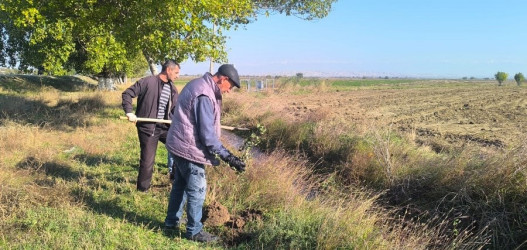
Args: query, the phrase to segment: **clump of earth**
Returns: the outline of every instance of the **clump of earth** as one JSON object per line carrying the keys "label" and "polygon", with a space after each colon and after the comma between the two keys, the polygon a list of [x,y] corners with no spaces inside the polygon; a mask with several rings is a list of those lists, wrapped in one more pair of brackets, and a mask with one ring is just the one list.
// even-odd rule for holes
{"label": "clump of earth", "polygon": [[227,208],[217,201],[212,201],[210,204],[205,207],[203,213],[202,222],[208,226],[220,226],[224,225],[227,221],[229,221],[231,216]]}
{"label": "clump of earth", "polygon": [[250,234],[246,233],[244,229],[248,222],[255,221],[262,221],[263,214],[261,211],[253,209],[247,209],[242,211],[237,214],[231,214],[226,207],[217,201],[212,201],[211,203],[204,207],[202,222],[206,225],[212,227],[225,227],[226,234],[223,238],[228,244],[235,245],[244,241],[250,240]]}

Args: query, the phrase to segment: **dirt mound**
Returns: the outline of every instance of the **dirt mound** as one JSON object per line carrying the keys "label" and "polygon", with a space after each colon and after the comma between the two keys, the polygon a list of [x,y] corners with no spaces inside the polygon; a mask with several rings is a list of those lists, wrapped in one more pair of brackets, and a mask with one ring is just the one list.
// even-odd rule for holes
{"label": "dirt mound", "polygon": [[263,216],[263,214],[261,211],[252,209],[248,209],[241,212],[241,214],[236,216],[233,216],[226,224],[229,228],[238,229],[243,228],[247,222],[254,221],[261,221]]}
{"label": "dirt mound", "polygon": [[261,222],[263,218],[263,212],[258,210],[252,209],[243,210],[238,214],[231,215],[226,207],[217,201],[213,201],[204,208],[202,222],[208,226],[215,226],[213,227],[223,226],[227,228],[223,237],[226,243],[232,246],[251,239],[252,235],[244,230],[244,228],[248,222],[255,221]]}
{"label": "dirt mound", "polygon": [[263,218],[263,214],[260,210],[248,209],[243,211],[238,215],[233,216],[225,225],[230,229],[226,231],[226,243],[231,246],[235,246],[243,242],[250,241],[254,236],[248,230],[244,229],[248,222],[256,221],[261,222]]}
{"label": "dirt mound", "polygon": [[202,222],[204,223],[208,226],[221,226],[225,224],[225,223],[229,221],[231,216],[227,208],[217,201],[212,201],[209,205],[205,207],[203,213]]}
{"label": "dirt mound", "polygon": [[226,226],[230,228],[234,228],[239,229],[243,228],[246,223],[250,221],[262,220],[263,214],[261,211],[253,209],[249,209],[241,211],[239,215],[231,215],[226,207],[217,201],[213,201],[205,207],[203,213],[202,222],[209,226]]}

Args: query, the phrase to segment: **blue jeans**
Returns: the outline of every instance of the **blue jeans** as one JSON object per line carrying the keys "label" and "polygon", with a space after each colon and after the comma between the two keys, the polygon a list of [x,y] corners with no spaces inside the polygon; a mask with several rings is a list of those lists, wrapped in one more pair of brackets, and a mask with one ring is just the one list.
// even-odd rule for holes
{"label": "blue jeans", "polygon": [[173,169],[174,159],[175,155],[174,155],[169,151],[167,149],[168,155],[167,160],[167,164],[169,172],[170,173],[174,172],[173,171]]}
{"label": "blue jeans", "polygon": [[185,202],[185,193],[187,197],[187,226],[186,237],[190,237],[198,233],[202,230],[203,226],[201,222],[203,205],[206,194],[206,181],[205,168],[203,164],[198,164],[177,156],[175,156],[175,179],[172,186],[167,213],[165,221],[165,225],[175,225],[181,219],[182,209]]}

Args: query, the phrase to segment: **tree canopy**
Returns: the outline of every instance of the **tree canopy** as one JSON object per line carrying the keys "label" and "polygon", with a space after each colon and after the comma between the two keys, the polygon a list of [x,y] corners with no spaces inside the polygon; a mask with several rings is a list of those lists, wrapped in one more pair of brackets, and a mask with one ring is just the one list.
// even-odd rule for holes
{"label": "tree canopy", "polygon": [[515,73],[514,78],[518,86],[522,85],[521,84],[525,79],[524,75],[521,72],[516,74]]}
{"label": "tree canopy", "polygon": [[495,74],[495,78],[498,82],[500,87],[502,84],[502,82],[506,80],[508,76],[508,74],[504,72],[499,71]]}
{"label": "tree canopy", "polygon": [[[259,14],[278,13],[295,16],[308,20],[322,18],[328,15],[335,0],[184,0],[174,0],[158,1],[149,0],[135,1],[109,0],[1,0],[0,5],[0,65],[17,65],[19,69],[37,68],[48,74],[59,75],[72,71],[90,74],[129,74],[138,69],[138,63],[146,68],[147,63],[152,66],[169,58],[182,62],[189,58],[197,62],[203,61],[210,57],[215,58],[216,62],[222,62],[226,59],[225,37],[223,31],[237,28],[256,20]],[[216,32],[212,26],[217,26]]]}

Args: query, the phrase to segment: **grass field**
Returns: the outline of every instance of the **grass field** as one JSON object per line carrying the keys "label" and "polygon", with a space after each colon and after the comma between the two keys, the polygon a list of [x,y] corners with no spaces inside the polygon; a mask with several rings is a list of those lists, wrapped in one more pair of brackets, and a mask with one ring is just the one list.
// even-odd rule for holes
{"label": "grass field", "polygon": [[265,141],[268,151],[283,147],[291,152],[307,156],[316,166],[316,171],[326,174],[333,174],[340,185],[367,186],[377,191],[388,190],[380,199],[381,203],[402,208],[401,213],[409,213],[427,220],[436,216],[449,217],[452,231],[457,232],[461,226],[472,233],[482,235],[493,248],[513,248],[523,244],[527,240],[525,224],[526,218],[523,212],[526,208],[527,174],[526,147],[527,125],[527,88],[508,81],[504,86],[497,86],[497,82],[489,80],[477,80],[359,79],[330,81],[326,79],[304,85],[290,81],[275,90],[256,94],[235,94],[232,99],[234,103],[226,105],[241,109],[237,115],[226,116],[225,120],[250,126],[263,123],[269,130]]}
{"label": "grass field", "polygon": [[225,165],[207,169],[209,183],[205,205],[220,204],[229,212],[228,222],[218,225],[205,222],[206,229],[222,237],[222,242],[211,245],[198,244],[182,238],[185,229],[167,231],[162,228],[170,187],[166,166],[166,151],[162,145],[158,147],[152,193],[135,192],[139,147],[134,126],[117,118],[124,113],[120,108],[122,85],[114,92],[98,92],[91,80],[71,77],[0,76],[0,248],[104,248],[147,249],[248,248],[252,249],[285,248],[350,249],[513,248],[522,246],[526,239],[526,169],[527,149],[522,139],[524,134],[525,88],[509,84],[500,88],[490,81],[420,80],[413,79],[335,80],[306,79],[307,83],[281,78],[277,89],[255,93],[242,91],[229,94],[224,99],[222,124],[254,128],[263,124],[267,133],[258,136],[255,129],[239,136],[260,139],[264,157],[248,159],[249,166],[246,173],[238,175]]}

